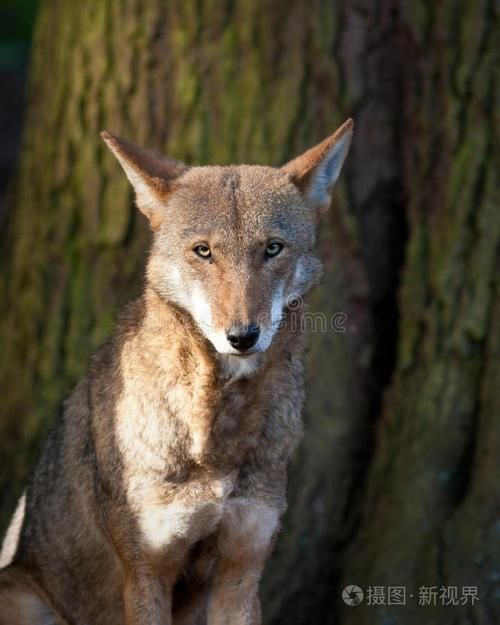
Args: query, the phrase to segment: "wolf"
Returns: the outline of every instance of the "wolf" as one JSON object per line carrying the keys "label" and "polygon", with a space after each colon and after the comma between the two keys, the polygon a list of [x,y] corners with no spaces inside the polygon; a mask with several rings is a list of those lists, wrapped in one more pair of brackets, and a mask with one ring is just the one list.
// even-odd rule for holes
{"label": "wolf", "polygon": [[65,402],[59,418],[43,446],[38,461],[8,529],[0,560],[0,625],[260,625],[259,581],[286,507],[287,465],[302,435],[304,333],[290,315],[301,315],[301,308],[290,303],[304,297],[317,282],[322,270],[317,245],[321,214],[330,206],[332,190],[347,154],[354,128],[349,119],[333,135],[281,167],[246,165],[190,167],[105,132],[101,136],[123,168],[135,192],[137,206],[148,219],[152,234],[143,295],[123,309],[112,337],[91,360],[88,371]]}

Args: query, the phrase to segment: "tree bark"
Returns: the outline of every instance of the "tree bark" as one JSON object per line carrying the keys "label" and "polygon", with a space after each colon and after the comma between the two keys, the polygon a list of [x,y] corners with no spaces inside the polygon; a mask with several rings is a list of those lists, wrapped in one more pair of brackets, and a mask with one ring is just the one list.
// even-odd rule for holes
{"label": "tree bark", "polygon": [[[409,232],[399,301],[400,321],[397,362],[378,425],[375,451],[363,506],[364,516],[351,547],[343,581],[362,585],[400,585],[413,595],[403,613],[400,606],[344,610],[342,623],[361,625],[392,622],[417,623],[494,623],[499,621],[500,503],[496,481],[500,468],[500,368],[500,225],[498,172],[498,49],[494,35],[496,20],[492,2],[409,3],[405,16],[413,38],[413,67],[406,86],[404,130],[405,190]],[[419,587],[477,586],[479,599],[475,606],[443,607],[439,599],[434,607],[418,606]]]}
{"label": "tree bark", "polygon": [[[426,1],[241,0],[222,3],[187,0],[93,0],[72,4],[61,0],[42,3],[36,31],[22,157],[13,192],[2,263],[0,386],[2,390],[0,453],[5,462],[0,475],[0,515],[4,524],[24,483],[37,447],[64,396],[85,370],[87,358],[109,335],[116,309],[140,291],[148,237],[146,224],[132,204],[129,184],[97,135],[102,128],[192,164],[242,162],[279,164],[329,134],[350,114],[356,121],[354,144],[321,234],[326,277],[310,303],[315,327],[309,356],[306,437],[291,470],[289,512],[263,584],[265,622],[274,625],[320,623],[496,623],[500,612],[494,601],[500,580],[499,496],[494,481],[499,470],[500,428],[497,417],[500,399],[500,228],[496,154],[494,9],[492,0]],[[340,591],[346,584],[407,586],[407,606],[343,606]],[[418,586],[478,586],[480,601],[475,608],[427,608],[417,605]]]}

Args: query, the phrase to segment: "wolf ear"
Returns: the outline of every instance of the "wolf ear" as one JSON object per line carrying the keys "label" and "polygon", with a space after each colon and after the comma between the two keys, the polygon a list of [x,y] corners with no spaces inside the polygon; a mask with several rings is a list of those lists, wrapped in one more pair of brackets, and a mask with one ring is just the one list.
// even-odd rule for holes
{"label": "wolf ear", "polygon": [[104,131],[100,133],[102,138],[120,163],[135,191],[137,204],[139,208],[149,220],[153,229],[159,226],[161,219],[161,203],[172,190],[175,179],[188,170],[188,166],[150,150],[141,148],[110,133]]}
{"label": "wolf ear", "polygon": [[348,152],[353,132],[353,119],[348,119],[336,132],[317,145],[283,166],[282,170],[289,174],[294,182],[308,202],[313,206],[323,210],[329,207],[331,198],[332,188],[337,179]]}

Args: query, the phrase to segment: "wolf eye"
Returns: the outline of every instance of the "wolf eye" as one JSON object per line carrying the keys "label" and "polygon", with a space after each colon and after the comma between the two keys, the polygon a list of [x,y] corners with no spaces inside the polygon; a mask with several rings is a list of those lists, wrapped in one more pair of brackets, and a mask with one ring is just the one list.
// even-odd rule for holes
{"label": "wolf eye", "polygon": [[265,252],[265,254],[267,258],[271,258],[275,257],[281,252],[283,248],[283,244],[277,241],[271,241],[267,246]]}
{"label": "wolf eye", "polygon": [[193,249],[194,252],[200,257],[204,259],[207,259],[211,257],[211,251],[207,244],[197,244]]}

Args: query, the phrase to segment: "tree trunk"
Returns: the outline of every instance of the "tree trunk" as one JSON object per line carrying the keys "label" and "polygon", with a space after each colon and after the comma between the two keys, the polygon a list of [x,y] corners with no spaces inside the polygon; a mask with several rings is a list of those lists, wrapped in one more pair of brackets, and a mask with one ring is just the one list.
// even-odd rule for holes
{"label": "tree trunk", "polygon": [[[281,163],[333,131],[349,115],[355,116],[355,142],[321,235],[326,277],[310,303],[315,327],[309,356],[306,437],[291,470],[289,512],[262,586],[266,622],[275,625],[317,623],[496,623],[500,612],[494,602],[500,579],[499,496],[494,481],[499,469],[500,429],[497,417],[500,399],[500,216],[495,186],[495,144],[494,19],[492,1],[423,1],[243,0],[222,3],[187,0],[91,0],[81,3],[43,2],[36,32],[22,159],[13,192],[2,271],[0,383],[2,390],[0,454],[9,460],[0,473],[1,513],[4,524],[23,485],[37,447],[63,397],[85,370],[87,358],[109,335],[116,308],[139,292],[148,240],[146,224],[132,204],[127,180],[97,136],[104,129],[193,164],[238,162]],[[350,582],[362,586],[407,586],[407,606],[342,606],[341,588]],[[474,608],[418,607],[418,586],[478,586],[480,601]]]}
{"label": "tree trunk", "polygon": [[[498,91],[494,90],[498,71],[498,46],[492,2],[413,3],[405,16],[412,32],[414,48],[412,74],[406,84],[404,133],[405,185],[409,233],[399,301],[400,323],[397,362],[378,425],[376,444],[363,505],[364,517],[349,551],[350,556],[343,577],[345,584],[406,586],[408,607],[345,608],[342,624],[422,623],[495,623],[500,621],[500,550],[498,477],[500,470],[500,227],[498,175]],[[443,607],[439,598],[435,607],[418,606],[420,587],[477,586],[479,600],[474,607]]]}

